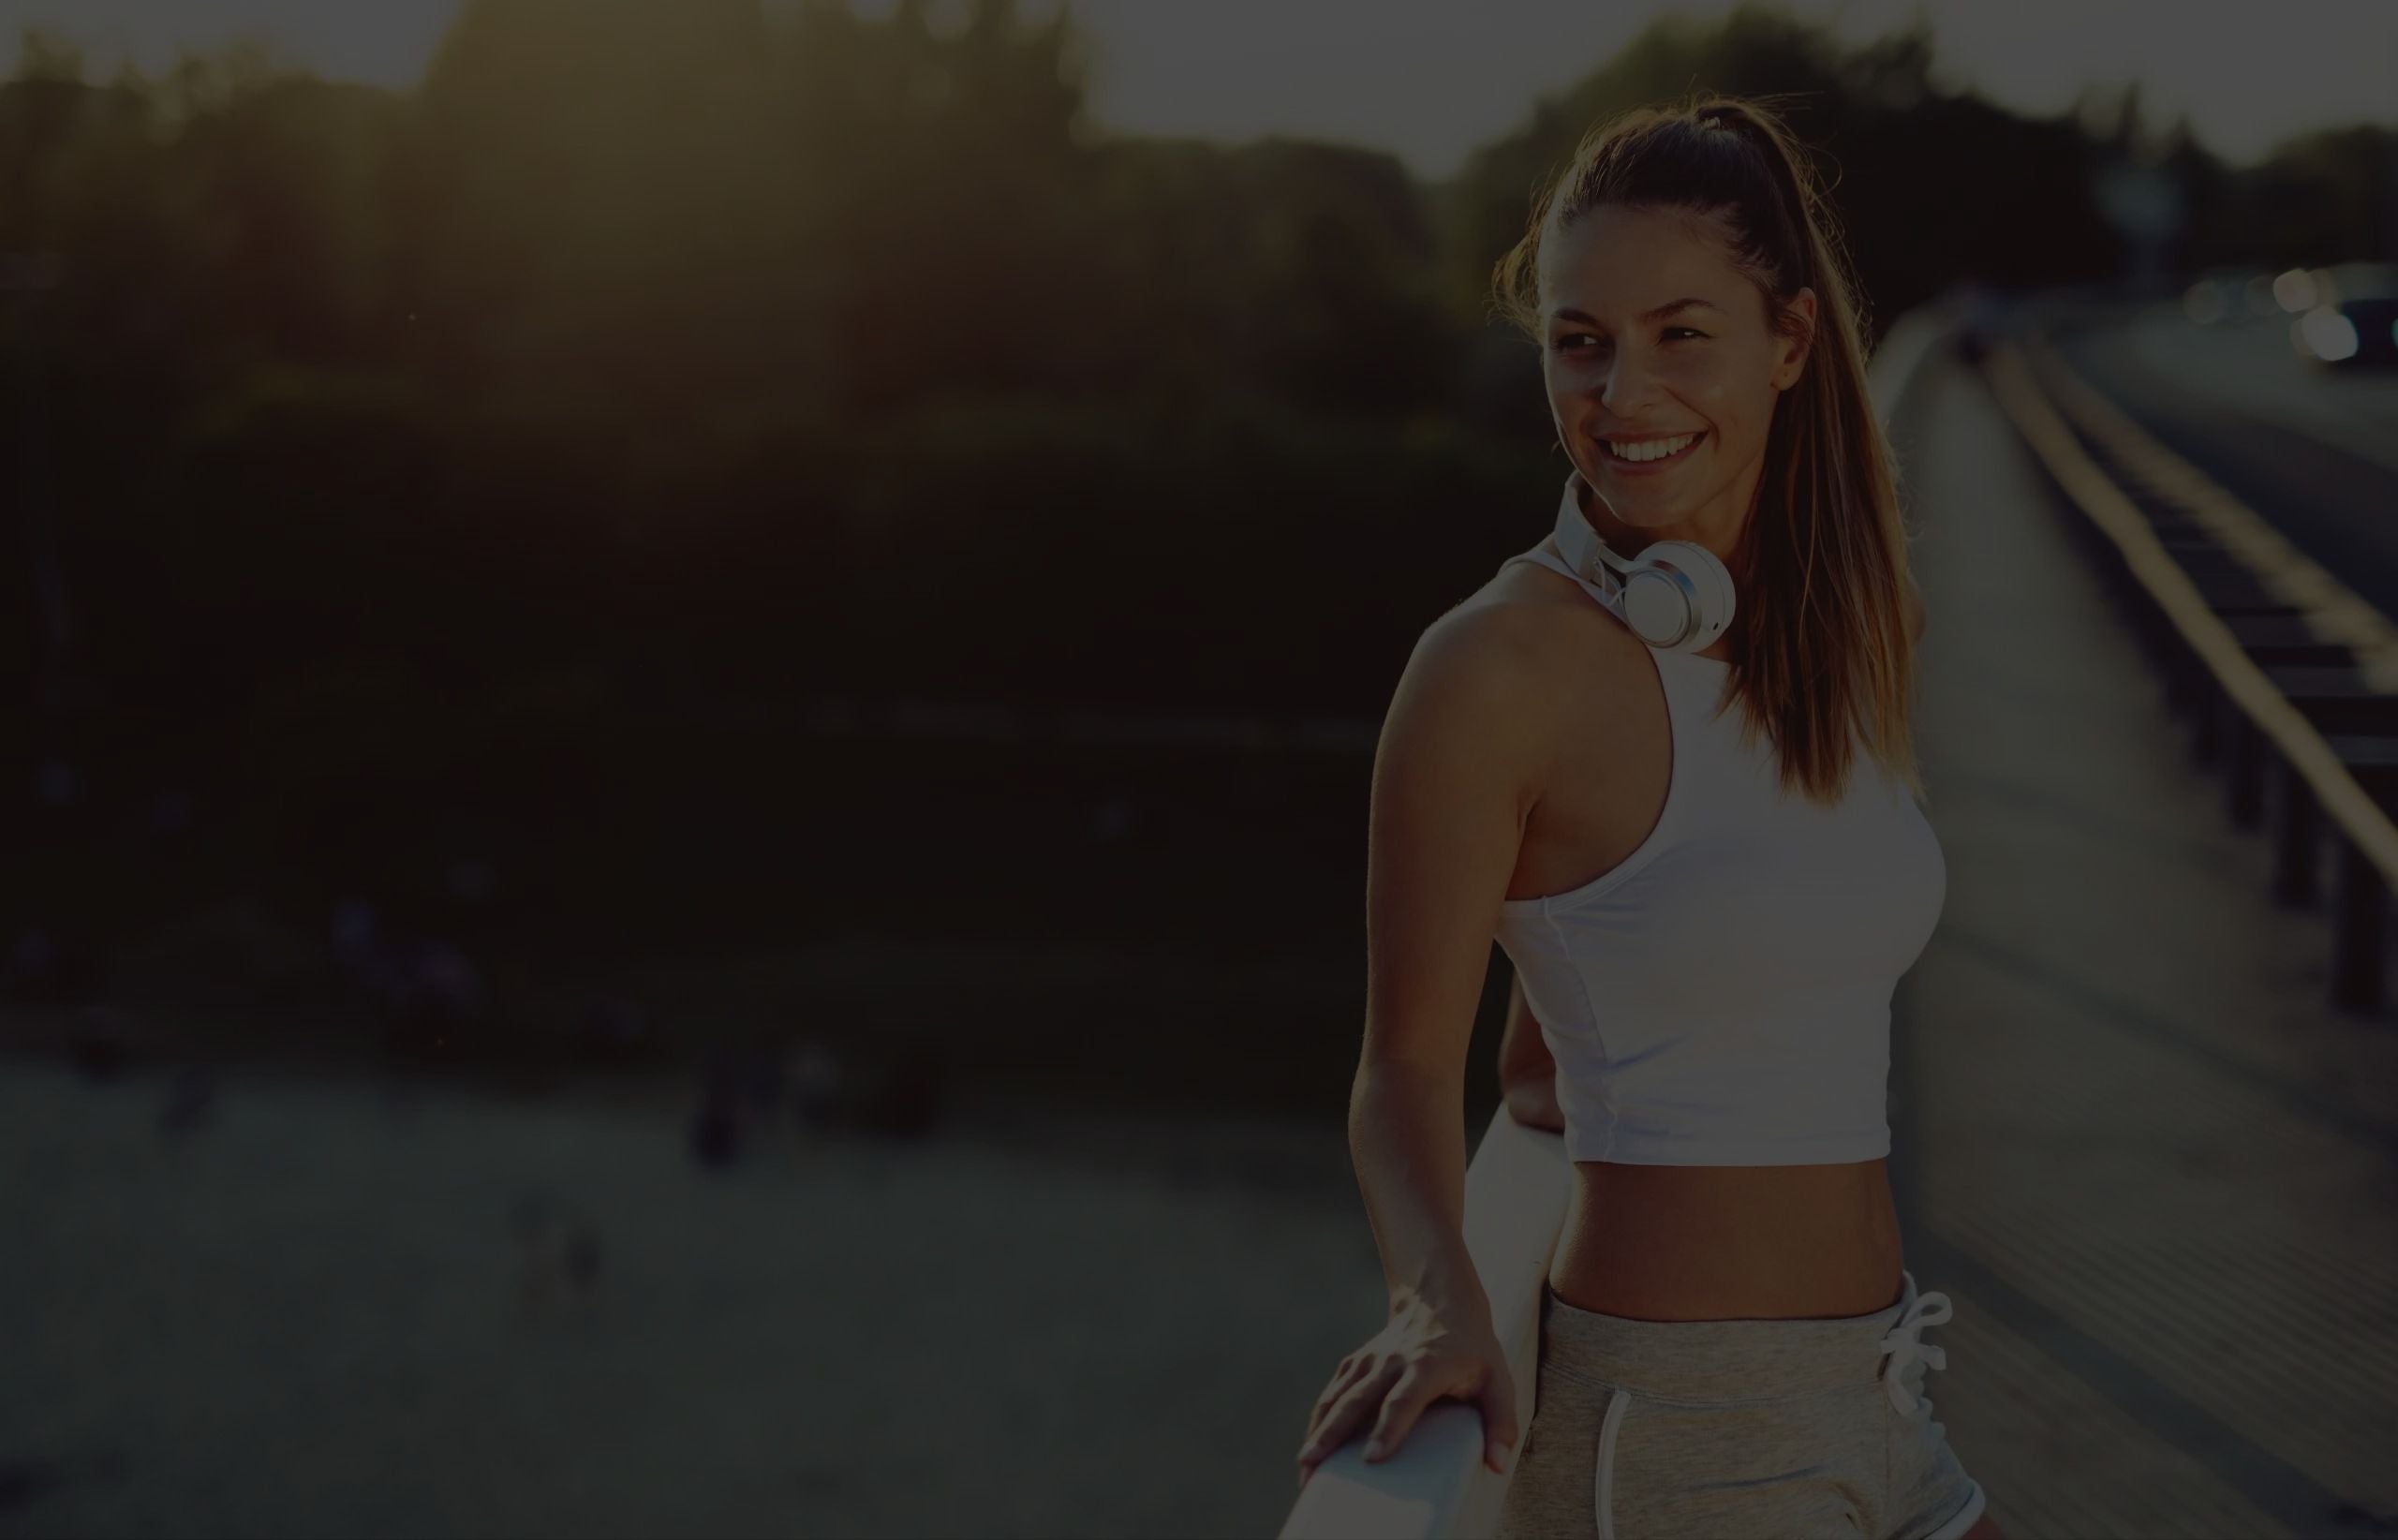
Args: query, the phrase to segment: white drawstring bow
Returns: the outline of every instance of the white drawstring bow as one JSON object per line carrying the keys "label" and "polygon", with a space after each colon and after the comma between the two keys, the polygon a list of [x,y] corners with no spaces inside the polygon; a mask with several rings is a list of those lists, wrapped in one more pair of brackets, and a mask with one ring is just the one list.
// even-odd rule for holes
{"label": "white drawstring bow", "polygon": [[1932,1370],[1946,1368],[1945,1349],[1920,1341],[1919,1334],[1924,1327],[1951,1320],[1955,1311],[1947,1294],[1936,1291],[1919,1296],[1879,1342],[1880,1350],[1890,1356],[1883,1376],[1892,1406],[1902,1415],[1914,1415],[1919,1404],[1928,1407],[1928,1399],[1921,1399],[1903,1383],[1906,1370],[1913,1363],[1921,1362]]}

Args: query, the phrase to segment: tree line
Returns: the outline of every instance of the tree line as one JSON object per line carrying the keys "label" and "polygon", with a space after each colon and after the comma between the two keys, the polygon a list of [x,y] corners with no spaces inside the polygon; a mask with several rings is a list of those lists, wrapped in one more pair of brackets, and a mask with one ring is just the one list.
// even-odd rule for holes
{"label": "tree line", "polygon": [[1376,712],[1416,631],[1544,526],[1557,479],[1535,357],[1488,313],[1489,265],[1521,230],[1532,190],[1597,118],[1699,89],[1773,95],[1823,161],[1877,326],[1961,278],[2021,287],[2108,279],[2124,257],[2089,188],[2095,170],[2129,156],[2171,166],[2193,211],[2179,262],[2327,260],[2390,252],[2391,134],[2366,126],[2309,137],[2256,169],[2225,168],[2179,125],[2148,126],[2132,93],[2035,119],[1947,87],[1921,27],[1858,46],[1756,5],[1708,24],[1664,19],[1436,184],[1373,150],[1272,137],[1237,146],[1108,133],[1090,119],[1088,56],[1070,8],[1040,21],[986,0],[946,27],[918,0],[868,19],[835,0],[467,0],[418,84],[398,91],[326,80],[249,47],[104,73],[60,37],[28,33],[0,94],[0,344],[13,405],[5,432],[27,536],[0,559],[34,617],[0,644],[41,686],[15,728],[22,769],[64,752],[95,775],[222,785],[291,821],[360,783],[463,798],[530,743],[656,702],[892,695],[1267,711]]}

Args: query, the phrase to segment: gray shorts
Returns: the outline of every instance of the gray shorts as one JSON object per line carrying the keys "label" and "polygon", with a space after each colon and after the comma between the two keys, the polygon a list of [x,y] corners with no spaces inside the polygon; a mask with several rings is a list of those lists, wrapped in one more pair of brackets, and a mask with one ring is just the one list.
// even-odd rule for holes
{"label": "gray shorts", "polygon": [[1954,1316],[1946,1294],[1920,1295],[1907,1272],[1899,1302],[1870,1315],[1836,1319],[1647,1322],[1578,1309],[1545,1289],[1534,1415],[1522,1441],[1496,1532],[1501,1540],[1638,1540],[1841,1537],[1849,1540],[1955,1540],[1982,1516],[1986,1497],[1954,1455],[1924,1393],[1927,1370],[1946,1367],[1943,1349],[1918,1340],[1921,1330]]}

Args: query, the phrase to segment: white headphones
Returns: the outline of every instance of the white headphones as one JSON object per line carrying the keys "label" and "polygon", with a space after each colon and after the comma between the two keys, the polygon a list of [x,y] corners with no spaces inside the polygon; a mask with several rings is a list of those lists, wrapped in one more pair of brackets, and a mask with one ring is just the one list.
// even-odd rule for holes
{"label": "white headphones", "polygon": [[1583,512],[1576,488],[1582,481],[1578,470],[1568,476],[1554,535],[1561,554],[1584,580],[1599,586],[1609,609],[1652,646],[1666,650],[1695,653],[1724,634],[1736,612],[1735,587],[1729,570],[1714,554],[1695,542],[1672,540],[1652,541],[1628,561],[1609,549]]}

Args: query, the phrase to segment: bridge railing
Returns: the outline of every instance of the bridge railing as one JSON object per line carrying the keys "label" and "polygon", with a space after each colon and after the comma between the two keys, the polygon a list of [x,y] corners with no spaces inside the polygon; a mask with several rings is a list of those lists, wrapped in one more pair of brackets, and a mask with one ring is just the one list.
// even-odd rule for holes
{"label": "bridge railing", "polygon": [[2330,993],[2336,1005],[2371,1013],[2384,1003],[2391,886],[2398,881],[2398,829],[2388,809],[2398,805],[2398,628],[2296,549],[2263,518],[2160,444],[2079,378],[2037,327],[1991,349],[1982,367],[1995,397],[2073,517],[2071,523],[2163,678],[2169,705],[2190,723],[2193,758],[2224,772],[2228,817],[2240,829],[2271,828],[2271,893],[2282,906],[2304,910],[2317,904],[2318,855],[2327,834],[2335,847]]}

